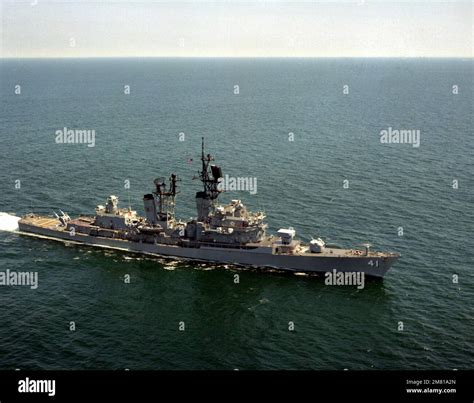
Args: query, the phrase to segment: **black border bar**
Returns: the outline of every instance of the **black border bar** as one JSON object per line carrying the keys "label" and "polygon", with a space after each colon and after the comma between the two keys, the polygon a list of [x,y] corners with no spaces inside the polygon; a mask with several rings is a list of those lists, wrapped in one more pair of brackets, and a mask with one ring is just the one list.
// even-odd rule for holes
{"label": "black border bar", "polygon": [[[461,401],[472,402],[474,398],[474,370],[446,371],[242,371],[131,371],[21,371],[0,371],[0,403],[6,403],[16,401],[82,401],[89,400],[108,401],[207,400],[250,400],[261,401],[270,400],[347,401],[361,400],[388,401]],[[51,397],[44,393],[19,393],[19,381],[27,378],[37,380],[55,380],[55,395]],[[430,392],[425,388],[436,389],[454,389],[457,391],[441,394]],[[407,389],[418,389],[427,391],[407,393]]]}

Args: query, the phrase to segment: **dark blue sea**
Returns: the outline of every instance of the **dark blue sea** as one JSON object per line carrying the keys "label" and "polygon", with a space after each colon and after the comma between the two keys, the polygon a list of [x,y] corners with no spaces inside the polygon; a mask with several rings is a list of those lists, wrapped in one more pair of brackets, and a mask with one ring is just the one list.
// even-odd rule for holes
{"label": "dark blue sea", "polygon": [[[474,358],[473,191],[473,60],[458,59],[57,59],[0,61],[0,211],[20,215],[34,211],[45,215],[61,209],[72,215],[89,214],[112,193],[142,214],[141,197],[153,189],[153,178],[176,172],[182,179],[175,212],[184,220],[194,215],[194,193],[201,188],[196,180],[202,136],[226,175],[258,178],[258,193],[227,192],[221,201],[239,198],[253,210],[265,209],[270,232],[292,225],[303,240],[321,236],[330,244],[353,248],[370,241],[377,250],[398,251],[402,256],[382,281],[367,281],[364,288],[325,285],[324,278],[283,274],[158,259],[31,238],[0,231],[0,271],[38,271],[39,288],[0,286],[0,369],[349,369],[471,369]],[[56,132],[65,128],[95,130],[95,146],[56,143]],[[405,143],[382,144],[380,132],[386,130],[420,130],[419,147]],[[240,284],[234,284],[235,273],[240,273]],[[124,275],[130,274],[131,284],[124,283]],[[179,331],[179,322],[185,322],[185,331]]]}

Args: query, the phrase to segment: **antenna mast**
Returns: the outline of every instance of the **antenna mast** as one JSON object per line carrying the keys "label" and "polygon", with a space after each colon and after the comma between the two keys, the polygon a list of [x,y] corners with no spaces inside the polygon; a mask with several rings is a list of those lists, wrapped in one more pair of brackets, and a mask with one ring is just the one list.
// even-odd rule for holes
{"label": "antenna mast", "polygon": [[205,155],[204,146],[204,137],[202,137],[202,154],[201,152],[202,169],[199,173],[199,179],[202,181],[206,198],[212,200],[217,199],[221,191],[218,188],[219,179],[222,178],[222,171],[220,167],[216,165],[211,165],[211,161],[214,161],[214,158],[209,154]]}
{"label": "antenna mast", "polygon": [[176,174],[172,173],[169,179],[169,188],[167,191],[165,180],[164,178],[158,178],[154,181],[156,188],[154,195],[158,198],[159,206],[158,204],[159,210],[158,214],[161,221],[165,221],[163,219],[164,217],[167,222],[169,213],[174,216],[175,197],[177,193],[177,183],[179,180]]}

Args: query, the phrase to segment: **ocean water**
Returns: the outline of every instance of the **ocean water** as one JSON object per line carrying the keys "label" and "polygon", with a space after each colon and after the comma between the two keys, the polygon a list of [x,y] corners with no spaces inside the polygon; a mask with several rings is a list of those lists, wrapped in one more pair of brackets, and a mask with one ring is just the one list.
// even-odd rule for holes
{"label": "ocean water", "polygon": [[[51,214],[53,209],[62,209],[70,214],[90,213],[112,193],[141,213],[141,197],[152,189],[153,178],[176,172],[180,177],[177,214],[185,220],[194,214],[194,195],[200,184],[191,178],[197,173],[201,135],[226,175],[258,178],[257,195],[241,192],[224,194],[223,201],[240,197],[250,208],[266,210],[270,231],[293,225],[301,239],[322,236],[328,243],[349,247],[372,241],[375,249],[401,252],[401,258],[382,281],[368,281],[363,288],[324,285],[324,278],[269,273],[219,266],[155,259],[25,237],[9,232],[0,232],[0,271],[38,271],[39,288],[0,286],[0,369],[350,369],[472,369],[474,332],[473,219],[473,60],[427,59],[124,59],[26,60],[0,61],[0,211],[21,215],[32,211]],[[420,146],[380,143],[380,131],[388,128],[420,130]],[[95,130],[95,148],[82,144],[57,144],[55,132],[64,128]],[[240,273],[240,284],[234,284],[235,273]],[[76,331],[70,331],[70,322],[75,321]],[[124,188],[125,181],[130,180],[130,191]],[[131,284],[122,280],[129,273]],[[186,330],[177,330],[182,320]],[[295,331],[288,330],[290,320]]]}

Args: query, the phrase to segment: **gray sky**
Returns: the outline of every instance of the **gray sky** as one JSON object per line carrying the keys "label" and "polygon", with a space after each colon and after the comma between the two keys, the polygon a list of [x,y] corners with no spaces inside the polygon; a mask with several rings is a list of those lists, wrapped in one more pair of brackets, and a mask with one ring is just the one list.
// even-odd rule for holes
{"label": "gray sky", "polygon": [[143,1],[103,0],[99,1],[1,0],[1,57],[108,57],[114,56],[253,57],[457,57],[473,57],[473,4],[469,1],[352,1],[243,1]]}

